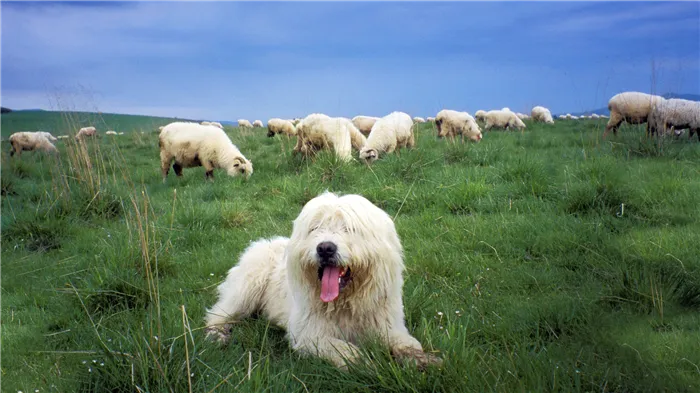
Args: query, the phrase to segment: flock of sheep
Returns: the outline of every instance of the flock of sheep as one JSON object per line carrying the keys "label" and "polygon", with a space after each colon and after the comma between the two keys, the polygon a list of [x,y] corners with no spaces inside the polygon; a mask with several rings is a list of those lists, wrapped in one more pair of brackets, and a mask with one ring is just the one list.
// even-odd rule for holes
{"label": "flock of sheep", "polygon": [[[352,119],[315,113],[304,118],[288,119],[272,118],[267,123],[268,137],[273,137],[278,134],[297,138],[293,153],[311,156],[322,150],[331,150],[341,159],[347,161],[352,160],[352,150],[356,151],[360,160],[370,164],[384,155],[399,152],[401,148],[413,148],[416,142],[414,132],[415,124],[434,121],[438,138],[448,138],[453,144],[458,136],[463,144],[465,139],[478,143],[483,137],[481,123],[486,131],[497,129],[525,130],[526,126],[523,120],[553,124],[554,120],[549,109],[536,105],[529,115],[514,112],[507,108],[488,111],[478,110],[473,117],[469,113],[452,110],[442,110],[433,118],[412,117],[402,112],[393,112],[381,118],[366,116],[357,116]],[[200,123],[188,122],[176,122],[160,127],[159,141],[162,175],[165,182],[171,164],[177,176],[181,176],[183,168],[204,166],[206,178],[213,178],[213,168],[225,169],[230,176],[244,175],[247,179],[253,172],[253,165],[231,141],[220,123],[204,121]],[[700,141],[700,102],[677,99],[670,99],[638,92],[625,92],[613,96],[609,101],[610,117],[605,129],[604,137],[612,130],[615,134],[622,121],[632,124],[647,124],[647,135],[675,133],[677,137],[687,128],[691,138],[696,132]],[[48,132],[15,132],[9,138],[12,148],[11,155],[27,150],[58,151],[53,143],[58,139],[69,138],[67,134],[56,138]],[[97,135],[96,127],[83,127],[75,136],[76,142]],[[245,119],[238,119],[238,128],[264,128],[262,121],[256,120],[252,123]],[[568,114],[558,117],[562,119],[580,119]],[[122,135],[124,132],[107,131],[105,135]],[[583,118],[608,118],[594,114]]]}

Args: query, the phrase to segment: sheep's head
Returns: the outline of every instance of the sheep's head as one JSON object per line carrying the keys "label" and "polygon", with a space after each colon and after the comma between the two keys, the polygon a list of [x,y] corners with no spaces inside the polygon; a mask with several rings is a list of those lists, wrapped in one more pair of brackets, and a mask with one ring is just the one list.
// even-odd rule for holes
{"label": "sheep's head", "polygon": [[359,154],[360,158],[361,159],[368,163],[371,163],[378,159],[379,155],[377,149],[363,147],[360,152]]}
{"label": "sheep's head", "polygon": [[234,177],[242,175],[247,179],[252,175],[253,171],[253,167],[252,162],[242,157],[236,157],[233,161],[231,166],[227,170],[228,175]]}
{"label": "sheep's head", "polygon": [[275,132],[269,129],[268,130],[267,137],[273,137],[275,136]]}

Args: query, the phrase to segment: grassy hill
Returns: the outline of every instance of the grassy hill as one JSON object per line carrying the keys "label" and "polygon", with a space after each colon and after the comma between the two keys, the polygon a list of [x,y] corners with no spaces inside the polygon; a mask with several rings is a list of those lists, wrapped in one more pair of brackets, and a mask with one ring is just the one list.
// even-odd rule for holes
{"label": "grassy hill", "polygon": [[134,115],[84,112],[62,112],[54,111],[22,110],[3,114],[0,119],[0,124],[2,137],[6,138],[14,132],[23,131],[33,131],[40,130],[50,132],[56,136],[66,134],[75,133],[79,128],[87,126],[94,126],[100,131],[112,130],[128,132],[135,131],[149,131],[179,119]]}
{"label": "grassy hill", "polygon": [[[263,129],[248,131],[226,127],[233,141],[255,166],[249,181],[228,177],[218,169],[214,183],[205,182],[203,168],[185,169],[183,179],[171,174],[164,185],[160,174],[156,132],[129,132],[154,129],[160,119],[101,116],[107,126],[130,134],[96,139],[83,150],[71,140],[58,143],[58,157],[29,152],[11,159],[2,143],[2,391],[117,392],[258,391],[279,392],[403,392],[452,391],[475,392],[696,392],[700,390],[700,212],[698,208],[700,144],[683,139],[649,140],[641,127],[622,126],[619,135],[600,140],[605,120],[558,121],[552,126],[527,122],[526,132],[489,132],[479,144],[452,145],[436,138],[432,123],[417,126],[417,149],[383,158],[370,168],[358,162],[342,163],[326,152],[309,161],[291,157],[292,140],[267,138]],[[292,222],[307,201],[325,190],[361,194],[393,216],[405,250],[404,304],[409,331],[429,350],[444,358],[444,367],[423,372],[392,361],[385,350],[369,343],[365,347],[373,361],[342,373],[321,360],[301,357],[289,349],[284,332],[261,317],[247,319],[233,326],[234,342],[224,349],[203,339],[204,310],[215,302],[216,288],[248,243],[258,238],[290,234]],[[50,128],[47,119],[27,117],[20,128]],[[86,114],[78,120],[84,126],[99,116]],[[9,119],[2,116],[3,136]]]}

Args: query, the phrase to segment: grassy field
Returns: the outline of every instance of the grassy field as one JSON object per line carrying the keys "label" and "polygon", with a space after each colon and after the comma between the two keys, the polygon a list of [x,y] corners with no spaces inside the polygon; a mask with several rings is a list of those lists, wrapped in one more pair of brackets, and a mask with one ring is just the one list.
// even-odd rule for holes
{"label": "grassy field", "polygon": [[[127,135],[90,142],[88,150],[59,142],[59,158],[29,153],[10,159],[6,141],[2,145],[2,389],[8,392],[184,392],[188,391],[351,392],[461,391],[468,392],[699,392],[700,383],[700,143],[683,140],[647,140],[641,127],[623,126],[619,135],[600,140],[605,120],[563,121],[551,126],[528,123],[527,132],[491,132],[478,144],[452,145],[436,140],[432,123],[419,126],[416,149],[382,159],[370,168],[360,163],[343,164],[326,153],[309,162],[291,157],[291,142],[266,137],[264,130],[225,129],[245,156],[253,161],[254,173],[248,182],[215,171],[215,183],[205,183],[203,168],[185,169],[183,178],[161,183],[155,119],[116,117],[97,128],[127,131]],[[234,342],[224,350],[203,339],[203,313],[215,300],[215,288],[250,240],[290,233],[292,222],[307,201],[325,190],[363,195],[393,216],[404,247],[407,268],[404,296],[408,329],[424,346],[445,358],[443,367],[423,372],[391,361],[386,351],[368,342],[366,355],[375,361],[341,373],[322,360],[300,357],[290,350],[282,331],[261,319],[250,319],[234,326]],[[2,116],[3,137],[20,121],[12,114]],[[44,113],[21,124],[42,124]]]}

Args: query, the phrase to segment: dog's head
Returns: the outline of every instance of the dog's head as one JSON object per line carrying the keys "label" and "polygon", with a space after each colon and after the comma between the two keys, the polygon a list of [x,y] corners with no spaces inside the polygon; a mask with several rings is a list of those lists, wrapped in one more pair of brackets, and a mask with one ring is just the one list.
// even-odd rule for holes
{"label": "dog's head", "polygon": [[403,269],[402,248],[392,220],[387,214],[362,196],[356,195],[339,196],[326,192],[308,202],[294,223],[294,227],[287,252],[288,268],[293,279],[305,281],[303,285],[308,288],[324,302],[331,302],[341,297],[351,297],[360,289],[380,292],[387,291],[394,284],[403,282],[401,276]]}

